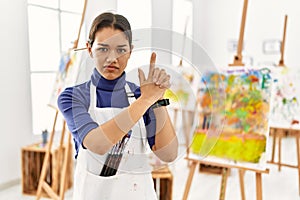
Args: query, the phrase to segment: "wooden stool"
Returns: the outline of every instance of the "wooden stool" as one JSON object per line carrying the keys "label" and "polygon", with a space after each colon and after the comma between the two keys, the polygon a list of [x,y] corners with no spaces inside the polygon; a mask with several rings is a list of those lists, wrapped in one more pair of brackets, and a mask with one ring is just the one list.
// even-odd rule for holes
{"label": "wooden stool", "polygon": [[[22,193],[25,195],[36,195],[37,190],[44,157],[46,152],[47,146],[44,146],[40,143],[29,145],[21,148],[22,164]],[[47,172],[46,179],[47,182],[57,193],[60,183],[59,179],[61,172],[58,167],[58,163],[59,155],[58,157],[59,148],[53,148],[50,154],[50,164]],[[68,189],[72,187],[73,183],[73,176],[68,176],[66,182],[66,188]],[[67,171],[72,174],[73,166],[71,159],[67,170]],[[66,147],[63,145],[63,152],[66,152]],[[42,196],[49,197],[46,193],[43,193]],[[71,158],[72,150],[69,153],[70,158]]]}
{"label": "wooden stool", "polygon": [[159,200],[172,200],[172,194],[173,180],[173,176],[171,172],[168,167],[166,167],[164,168],[152,171],[152,176],[154,183],[155,189]]}

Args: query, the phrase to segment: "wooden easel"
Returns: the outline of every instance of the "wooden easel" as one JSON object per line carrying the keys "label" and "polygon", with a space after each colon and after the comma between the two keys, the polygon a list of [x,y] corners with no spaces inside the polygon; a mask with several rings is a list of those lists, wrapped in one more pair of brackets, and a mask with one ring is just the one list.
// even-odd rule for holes
{"label": "wooden easel", "polygon": [[211,165],[215,166],[222,167],[222,177],[220,191],[219,200],[224,200],[225,198],[226,186],[228,175],[229,168],[230,169],[235,168],[239,170],[240,187],[242,200],[245,200],[244,183],[244,174],[246,170],[250,171],[254,171],[256,175],[256,199],[258,200],[262,200],[262,173],[269,173],[269,169],[261,170],[257,169],[253,169],[239,166],[236,165],[224,164],[212,162],[190,158],[185,158],[191,162],[190,170],[187,181],[184,193],[183,200],[187,200],[192,181],[196,167],[200,164]]}
{"label": "wooden easel", "polygon": [[229,66],[244,66],[243,62],[242,61],[242,52],[243,46],[244,34],[246,18],[247,8],[248,4],[248,0],[244,0],[244,5],[243,10],[241,23],[240,32],[238,43],[237,50],[237,54],[234,58],[233,64],[229,64]]}
{"label": "wooden easel", "polygon": [[[298,169],[298,184],[299,196],[300,194],[300,129],[297,129],[293,128],[293,122],[292,122],[290,127],[279,127],[271,126],[270,129],[270,133],[273,137],[272,149],[271,160],[267,163],[279,165],[278,166],[278,171],[281,171],[281,166],[287,167],[294,168]],[[295,138],[296,141],[297,165],[293,165],[284,163],[281,162],[281,144],[282,138],[287,134]],[[284,60],[285,41],[286,39],[287,21],[288,17],[289,16],[285,15],[284,27],[282,43],[281,44],[281,57],[278,66],[282,67],[286,67]],[[277,143],[278,141],[278,159],[277,163],[274,159],[275,157],[275,152]]]}
{"label": "wooden easel", "polygon": [[[239,179],[241,195],[242,200],[246,200],[245,194],[244,179],[244,175],[245,171],[251,171],[255,172],[256,178],[256,200],[262,200],[262,173],[269,173],[269,169],[261,169],[263,170],[253,168],[249,168],[238,165],[228,164],[208,161],[187,157],[186,159],[191,162],[190,169],[183,197],[183,200],[187,200],[192,181],[196,167],[201,164],[219,167],[223,168],[222,169],[222,177],[220,191],[219,199],[224,200],[225,198],[226,187],[229,170],[235,168],[239,170]],[[237,54],[234,58],[233,64],[229,64],[229,66],[244,66],[242,59],[243,40],[244,34],[245,25],[248,0],[244,0],[244,4],[241,24],[239,41],[238,43]]]}
{"label": "wooden easel", "polygon": [[[57,111],[56,112],[53,125],[52,130],[48,144],[46,150],[40,177],[37,191],[36,198],[38,200],[41,198],[43,189],[52,199],[59,200],[63,200],[66,188],[66,177],[72,175],[67,173],[68,166],[70,165],[71,160],[70,156],[71,146],[71,134],[69,131],[64,157],[62,164],[61,161],[63,154],[64,139],[65,135],[66,123],[67,122],[63,121],[63,126],[61,134],[59,149],[58,158],[58,169],[61,169],[59,191],[58,190],[58,185],[56,184],[52,185],[52,187],[45,181],[46,177],[48,168],[50,164],[49,159],[50,161],[50,156],[54,137],[55,133],[55,129],[59,111],[57,108],[53,108]],[[78,34],[73,46],[73,49],[76,49],[80,38],[81,30],[83,23],[87,4],[87,0],[85,0],[84,3],[83,11],[79,28]]]}
{"label": "wooden easel", "polygon": [[[272,133],[273,139],[272,150],[272,154],[271,161],[269,161],[269,163],[274,164],[278,164],[278,169],[280,172],[282,164],[281,161],[281,141],[284,133],[293,129],[274,127],[270,127],[270,133]],[[282,67],[286,67],[286,65],[284,63],[284,58],[285,40],[286,36],[287,22],[288,17],[289,16],[285,15],[284,28],[283,34],[283,38],[281,44],[281,57],[278,66]],[[274,162],[275,151],[276,145],[276,141],[278,137],[278,163]],[[299,175],[299,186],[300,184],[300,173]],[[300,189],[299,187],[299,191],[300,193]],[[297,145],[298,147],[298,142]],[[299,152],[298,153],[299,155]]]}
{"label": "wooden easel", "polygon": [[[190,139],[190,134],[196,111],[197,105],[197,103],[195,103],[194,108],[194,110],[181,109],[182,119],[183,131],[185,139],[186,154],[188,157],[189,153],[189,149],[191,138]],[[187,32],[187,28],[189,20],[189,17],[187,17],[185,23],[183,39],[183,45],[181,55],[181,59],[180,59],[178,67],[183,67],[183,56],[185,49],[186,46],[185,45]],[[176,127],[177,117],[179,109],[175,107],[174,112],[174,127]],[[189,161],[188,164],[189,166]]]}
{"label": "wooden easel", "polygon": [[283,38],[281,44],[281,56],[278,66],[283,67],[285,67],[284,61],[284,57],[285,43],[286,37],[287,21],[288,17],[289,16],[285,15],[284,27]]}
{"label": "wooden easel", "polygon": [[[190,139],[191,141],[190,134],[195,115],[195,111],[190,110],[186,110],[182,109],[181,112],[182,119],[183,131],[185,139],[186,155],[188,156],[190,152]],[[177,108],[174,108],[173,125],[176,129],[177,124],[178,112],[180,112],[181,111]],[[189,167],[189,160],[187,163]]]}
{"label": "wooden easel", "polygon": [[65,151],[64,156],[63,162],[61,163],[61,159],[63,154],[63,148],[64,144],[63,144],[65,133],[65,121],[63,124],[62,135],[61,135],[59,148],[57,166],[58,169],[62,169],[60,176],[60,181],[56,180],[55,181],[56,183],[60,183],[59,186],[59,192],[58,189],[58,184],[53,184],[52,187],[47,183],[45,179],[46,179],[47,171],[50,164],[49,159],[50,161],[50,156],[55,132],[55,128],[59,111],[57,109],[56,112],[53,126],[49,141],[47,144],[47,146],[44,159],[40,177],[37,191],[36,198],[38,200],[41,198],[43,188],[47,194],[53,199],[58,200],[63,200],[66,187],[66,182],[67,178],[66,177],[71,174],[67,174],[68,165],[70,165],[70,161],[71,139],[71,135],[69,132]]}

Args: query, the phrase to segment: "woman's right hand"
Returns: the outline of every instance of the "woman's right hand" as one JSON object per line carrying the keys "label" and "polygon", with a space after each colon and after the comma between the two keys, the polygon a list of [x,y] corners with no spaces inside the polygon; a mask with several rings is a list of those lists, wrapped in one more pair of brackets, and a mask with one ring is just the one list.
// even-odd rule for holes
{"label": "woman's right hand", "polygon": [[158,100],[162,98],[166,90],[166,89],[170,87],[170,75],[168,75],[164,69],[162,69],[155,67],[156,58],[156,54],[154,52],[151,54],[149,71],[147,79],[146,80],[144,72],[139,68],[139,70],[138,68],[140,82],[141,98],[148,102],[148,103],[152,105],[153,104]]}

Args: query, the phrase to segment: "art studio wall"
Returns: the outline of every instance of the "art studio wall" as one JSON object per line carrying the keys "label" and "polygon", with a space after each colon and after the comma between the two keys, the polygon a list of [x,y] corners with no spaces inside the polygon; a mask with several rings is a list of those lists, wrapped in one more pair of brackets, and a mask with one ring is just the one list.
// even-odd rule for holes
{"label": "art studio wall", "polygon": [[1,12],[0,23],[1,28],[0,35],[0,45],[1,43],[0,58],[1,68],[0,77],[0,85],[1,99],[0,108],[1,112],[0,121],[0,125],[1,129],[0,134],[0,158],[1,162],[0,169],[0,187],[4,187],[4,184],[9,184],[20,179],[21,175],[21,147],[31,143],[33,139],[32,131],[30,81],[28,28],[27,15],[27,3],[23,0],[16,0],[12,1],[8,0],[0,1],[0,14]]}
{"label": "art studio wall", "polygon": [[[299,61],[300,39],[300,2],[296,0],[288,0],[284,1],[276,0],[249,0],[246,21],[244,40],[244,49],[243,51],[244,57],[243,61],[248,62],[252,57],[254,65],[262,63],[273,63],[278,64],[280,57],[280,53],[266,54],[263,51],[263,42],[270,40],[282,40],[284,24],[284,15],[288,15],[285,55],[285,59],[287,66],[294,67],[300,67]],[[230,41],[238,39],[239,35],[241,19],[244,0],[228,0],[224,1],[218,0],[193,0],[193,18],[194,22],[193,27],[193,36],[195,40],[203,46],[214,61],[217,66],[223,66],[233,62],[233,57],[237,51],[230,51],[232,44]]]}

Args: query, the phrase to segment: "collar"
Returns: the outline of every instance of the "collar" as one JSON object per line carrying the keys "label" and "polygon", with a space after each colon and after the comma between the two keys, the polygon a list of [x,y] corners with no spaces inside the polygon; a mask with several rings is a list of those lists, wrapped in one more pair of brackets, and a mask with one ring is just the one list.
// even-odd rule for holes
{"label": "collar", "polygon": [[122,89],[125,87],[126,81],[126,74],[124,71],[121,76],[116,79],[112,80],[108,80],[103,77],[98,71],[96,68],[94,68],[93,73],[91,77],[92,84],[98,88],[96,89],[99,89],[108,91],[112,91]]}

